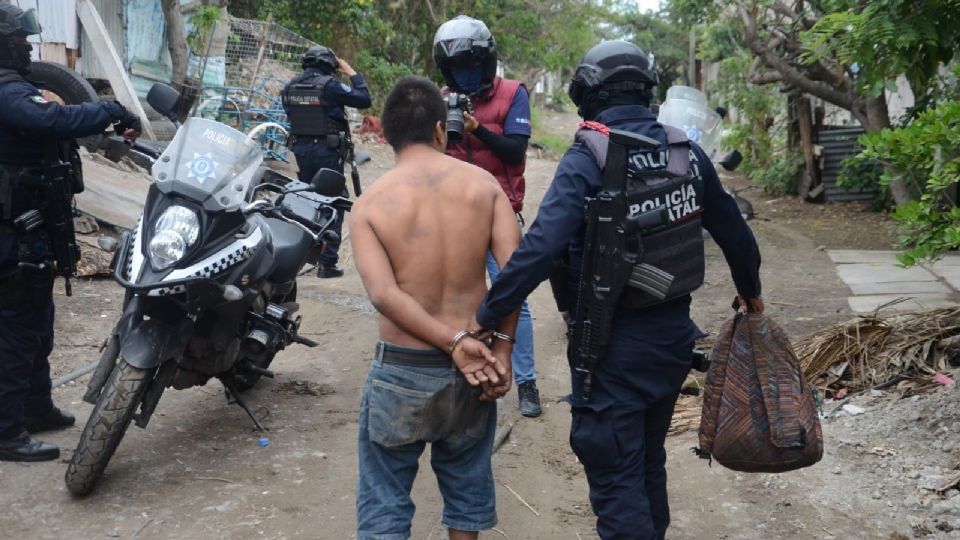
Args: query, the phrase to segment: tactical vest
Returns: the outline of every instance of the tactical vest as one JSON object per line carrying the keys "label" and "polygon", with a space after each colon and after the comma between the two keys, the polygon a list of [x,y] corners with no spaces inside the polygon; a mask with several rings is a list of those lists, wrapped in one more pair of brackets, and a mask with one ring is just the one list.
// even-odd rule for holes
{"label": "tactical vest", "polygon": [[329,75],[323,75],[313,82],[303,82],[316,76],[312,74],[296,76],[285,89],[282,96],[282,102],[287,112],[291,136],[323,137],[347,130],[348,126],[343,122],[338,121],[331,117],[329,109],[333,106],[326,101],[324,94],[325,85],[333,78]]}
{"label": "tactical vest", "polygon": [[[704,280],[705,262],[701,225],[704,191],[702,174],[689,140],[681,130],[668,126],[662,126],[667,133],[667,150],[654,153],[635,151],[630,153],[627,176],[627,194],[631,214],[643,213],[664,205],[668,209],[670,224],[663,229],[642,237],[643,257],[638,263],[646,263],[673,275],[674,279],[666,297],[661,300],[640,289],[628,286],[619,303],[628,309],[638,309],[664,302],[689,294],[701,286]],[[606,161],[608,139],[605,134],[606,126],[593,122],[583,122],[575,137],[583,142],[591,152],[602,170]]]}
{"label": "tactical vest", "polygon": [[[451,156],[478,166],[495,176],[504,191],[507,195],[515,212],[521,212],[525,193],[525,159],[520,163],[515,165],[507,164],[473,134],[464,134],[463,140],[455,145],[449,144],[445,153]],[[479,123],[492,132],[502,137],[510,106],[522,82],[495,77],[488,99],[474,101],[475,117]]]}

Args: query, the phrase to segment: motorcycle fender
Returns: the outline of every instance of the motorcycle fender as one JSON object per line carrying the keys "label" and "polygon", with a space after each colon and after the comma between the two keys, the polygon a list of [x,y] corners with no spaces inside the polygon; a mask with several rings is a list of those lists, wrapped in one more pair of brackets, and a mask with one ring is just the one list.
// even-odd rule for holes
{"label": "motorcycle fender", "polygon": [[155,319],[150,319],[142,321],[130,330],[123,339],[121,345],[121,356],[128,364],[141,369],[149,369],[159,366],[163,361],[180,355],[185,348],[192,334],[193,321],[189,319],[174,324]]}

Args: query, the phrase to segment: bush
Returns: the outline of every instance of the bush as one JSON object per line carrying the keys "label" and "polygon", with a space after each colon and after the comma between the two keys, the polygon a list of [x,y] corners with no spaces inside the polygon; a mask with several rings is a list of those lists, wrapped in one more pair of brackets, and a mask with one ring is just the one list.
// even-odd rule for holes
{"label": "bush", "polygon": [[364,49],[357,56],[357,70],[363,73],[367,83],[371,89],[371,94],[373,101],[372,108],[365,113],[379,116],[382,109],[384,100],[396,82],[402,77],[415,74],[413,70],[407,65],[393,63],[381,57],[374,55]]}
{"label": "bush", "polygon": [[862,135],[860,140],[863,148],[860,159],[872,160],[885,166],[880,183],[885,187],[894,180],[901,179],[920,195],[918,200],[901,206],[892,214],[899,226],[899,241],[908,250],[899,257],[902,264],[911,265],[919,261],[934,259],[946,251],[960,249],[960,210],[954,196],[947,191],[960,180],[960,100],[943,103],[922,113],[909,126]]}

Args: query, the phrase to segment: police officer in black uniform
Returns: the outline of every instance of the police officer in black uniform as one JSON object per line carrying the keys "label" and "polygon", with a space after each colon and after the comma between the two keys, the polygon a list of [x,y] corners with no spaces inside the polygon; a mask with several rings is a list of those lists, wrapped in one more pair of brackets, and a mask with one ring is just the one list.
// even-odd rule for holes
{"label": "police officer in black uniform", "polygon": [[65,106],[46,101],[37,88],[24,80],[23,75],[29,73],[32,46],[27,42],[27,36],[40,33],[35,10],[24,11],[4,1],[0,6],[0,461],[44,461],[59,458],[58,446],[32,439],[29,433],[72,426],[75,421],[74,416],[55,407],[51,398],[51,383],[48,356],[52,349],[54,308],[52,289],[55,271],[65,273],[54,256],[49,228],[51,197],[69,197],[83,189],[75,138],[101,133],[111,123],[131,141],[139,135],[140,121],[114,101]]}
{"label": "police officer in black uniform", "polygon": [[[621,40],[599,43],[586,54],[570,84],[569,92],[581,116],[599,130],[614,128],[649,137],[661,143],[659,150],[633,151],[628,162],[627,194],[631,207],[639,209],[669,204],[672,219],[667,229],[645,240],[644,262],[675,273],[671,292],[662,302],[637,292],[624,292],[614,305],[612,329],[606,354],[595,368],[589,398],[582,396],[584,374],[571,368],[573,393],[567,398],[572,407],[571,446],[585,468],[599,536],[604,539],[663,539],[669,522],[664,442],[680,387],[691,367],[693,342],[703,335],[690,318],[691,292],[702,284],[704,256],[701,226],[707,229],[723,251],[740,298],[758,312],[763,310],[759,275],[760,255],[754,238],[731,197],[723,191],[713,165],[699,147],[684,140],[681,151],[690,153],[684,167],[690,176],[675,193],[652,195],[643,179],[645,173],[669,169],[669,149],[666,131],[649,109],[653,88],[658,82],[650,57],[635,45]],[[603,185],[600,161],[585,142],[578,141],[564,154],[531,228],[478,309],[477,322],[484,328],[493,328],[554,271],[558,261],[568,261],[572,274],[566,284],[566,295],[576,296],[585,230],[585,198],[595,196]],[[573,365],[576,351],[567,351]]]}
{"label": "police officer in black uniform", "polygon": [[[302,60],[303,73],[293,78],[282,91],[282,101],[287,112],[290,125],[291,146],[299,168],[298,179],[308,183],[319,169],[328,168],[343,172],[346,157],[352,149],[349,127],[344,107],[363,109],[369,108],[372,103],[369,91],[362,76],[355,71],[346,61],[337,57],[331,49],[320,45],[309,48]],[[343,270],[337,266],[340,240],[328,242],[319,258],[318,277],[333,278],[343,276]],[[334,76],[338,72],[348,76],[352,86],[343,83]],[[333,230],[340,236],[343,219],[340,215]],[[343,196],[349,196],[345,190]]]}

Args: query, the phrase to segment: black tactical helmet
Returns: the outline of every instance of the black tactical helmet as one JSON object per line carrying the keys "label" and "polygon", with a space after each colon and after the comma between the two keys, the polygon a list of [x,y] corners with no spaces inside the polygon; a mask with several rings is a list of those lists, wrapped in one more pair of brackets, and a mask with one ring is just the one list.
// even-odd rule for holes
{"label": "black tactical helmet", "polygon": [[606,101],[605,95],[615,92],[648,91],[658,84],[658,76],[654,66],[653,59],[637,46],[627,41],[616,40],[602,42],[589,50],[578,66],[569,86],[568,95],[579,108],[586,101],[592,101],[599,96],[601,101]]}
{"label": "black tactical helmet", "polygon": [[339,69],[339,63],[336,56],[332,50],[324,46],[318,45],[310,48],[303,56],[301,65],[303,69],[314,68],[319,69],[327,73],[331,73]]}
{"label": "black tactical helmet", "polygon": [[484,22],[464,15],[460,15],[442,24],[436,32],[433,43],[433,55],[435,63],[441,71],[447,86],[456,91],[462,92],[453,76],[452,69],[477,64],[481,66],[481,86],[472,94],[481,94],[491,87],[496,74],[497,62],[497,52],[495,39]]}
{"label": "black tactical helmet", "polygon": [[15,38],[39,34],[41,30],[35,9],[24,11],[12,4],[3,1],[0,5],[0,67],[16,70],[21,73],[27,73],[30,68],[32,45],[24,43],[16,43]]}
{"label": "black tactical helmet", "polygon": [[37,16],[36,10],[31,8],[25,12],[15,5],[5,2],[0,4],[0,35],[5,36],[12,36],[16,35],[25,36],[39,34],[41,30]]}

